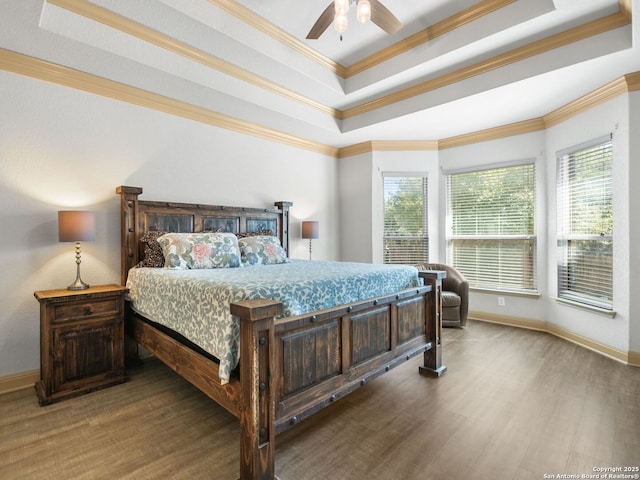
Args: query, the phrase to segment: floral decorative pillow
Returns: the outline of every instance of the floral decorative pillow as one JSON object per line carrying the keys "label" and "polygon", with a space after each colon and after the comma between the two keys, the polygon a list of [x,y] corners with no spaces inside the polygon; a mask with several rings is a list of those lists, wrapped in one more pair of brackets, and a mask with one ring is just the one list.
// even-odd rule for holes
{"label": "floral decorative pillow", "polygon": [[242,263],[246,265],[271,264],[287,263],[287,256],[285,251],[281,245],[278,237],[262,235],[257,235],[238,239],[238,244],[240,248]]}
{"label": "floral decorative pillow", "polygon": [[157,238],[158,243],[162,246],[165,262],[165,268],[182,269],[234,268],[240,266],[240,252],[237,237],[231,233],[169,233]]}

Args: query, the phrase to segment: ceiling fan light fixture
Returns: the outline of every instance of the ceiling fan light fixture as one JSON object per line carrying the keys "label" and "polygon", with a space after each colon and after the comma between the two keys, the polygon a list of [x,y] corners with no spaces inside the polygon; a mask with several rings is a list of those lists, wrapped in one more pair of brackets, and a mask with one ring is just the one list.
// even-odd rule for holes
{"label": "ceiling fan light fixture", "polygon": [[334,5],[335,15],[336,17],[340,15],[346,17],[348,13],[349,8],[350,0],[336,0],[334,1]]}
{"label": "ceiling fan light fixture", "polygon": [[371,6],[369,0],[359,0],[357,4],[357,20],[361,23],[367,23],[371,18]]}
{"label": "ceiling fan light fixture", "polygon": [[346,14],[344,15],[340,15],[336,14],[334,18],[334,27],[337,33],[342,33],[346,32],[348,25],[348,19]]}

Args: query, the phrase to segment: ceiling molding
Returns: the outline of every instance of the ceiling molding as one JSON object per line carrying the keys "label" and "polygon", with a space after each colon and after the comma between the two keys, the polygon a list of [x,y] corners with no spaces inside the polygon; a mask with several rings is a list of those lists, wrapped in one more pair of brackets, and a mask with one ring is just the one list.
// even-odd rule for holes
{"label": "ceiling molding", "polygon": [[369,152],[387,150],[400,151],[441,150],[538,131],[546,129],[623,94],[634,91],[640,91],[640,72],[635,72],[619,78],[584,96],[541,117],[447,138],[439,140],[411,141],[370,141],[346,147],[340,148],[338,155],[341,158]]}
{"label": "ceiling molding", "polygon": [[307,57],[339,76],[346,79],[413,49],[453,30],[517,1],[515,0],[484,0],[445,19],[429,27],[347,67],[340,64],[320,53],[249,9],[232,0],[208,0],[212,4],[302,55]]}
{"label": "ceiling molding", "polygon": [[609,83],[566,105],[555,110],[544,116],[544,120],[547,127],[553,126],[566,120],[571,117],[575,116],[610,100],[620,95],[631,92],[640,90],[640,72],[635,72],[624,76]]}
{"label": "ceiling molding", "polygon": [[625,14],[618,12],[573,28],[512,50],[505,53],[421,83],[342,111],[342,118],[347,119],[415,97],[443,87],[526,59],[552,50],[629,24],[631,19]]}
{"label": "ceiling molding", "polygon": [[309,140],[211,110],[101,77],[4,49],[0,49],[0,69],[17,74],[94,94],[202,123],[307,150],[334,157],[338,156],[338,148]]}
{"label": "ceiling molding", "polygon": [[318,110],[335,118],[339,118],[340,114],[336,109],[329,107],[281,86],[273,82],[201,50],[159,32],[104,8],[100,7],[85,0],[48,0],[48,3],[120,31],[163,49],[186,58],[263,89]]}
{"label": "ceiling molding", "polygon": [[372,142],[370,141],[355,144],[345,147],[339,149],[337,157],[340,158],[344,158],[358,155],[362,154],[371,153],[373,150]]}
{"label": "ceiling molding", "polygon": [[584,112],[598,105],[606,102],[620,95],[629,92],[626,77],[622,77],[606,85],[595,90],[580,98],[575,100],[564,106],[551,112],[544,116],[544,121],[547,127],[553,126],[565,121],[569,118]]}
{"label": "ceiling molding", "polygon": [[619,6],[620,12],[626,16],[631,20],[632,16],[632,0],[620,0],[619,2]]}
{"label": "ceiling molding", "polygon": [[[516,62],[627,24],[631,21],[630,12],[624,6],[631,0],[621,0],[619,12],[540,40],[475,64],[359,105],[343,111],[324,105],[300,94],[284,88],[273,82],[207,53],[122,16],[84,0],[48,0],[49,3],[123,32],[233,77],[317,110],[339,120],[346,119],[384,107]],[[264,31],[279,32],[308,49],[308,47],[246,8],[231,0],[208,0],[213,4]],[[455,22],[469,21],[513,0],[486,0],[460,13],[462,17],[451,16],[439,29],[453,28]]]}
{"label": "ceiling molding", "polygon": [[368,153],[384,151],[437,151],[440,143],[436,140],[373,140],[345,147],[339,149],[338,154],[338,158],[343,158]]}
{"label": "ceiling molding", "polygon": [[492,128],[470,133],[443,139],[438,142],[440,150],[497,139],[539,131],[545,129],[545,123],[541,117]]}
{"label": "ceiling molding", "polygon": [[432,40],[508,5],[515,2],[517,0],[484,0],[412,35],[382,50],[351,65],[346,68],[346,78],[354,76],[368,69],[383,63],[399,55],[403,54]]}
{"label": "ceiling molding", "polygon": [[639,91],[640,89],[640,72],[635,72],[637,73],[633,73],[625,75],[625,79],[627,84],[627,88],[629,92],[635,91]]}
{"label": "ceiling molding", "polygon": [[337,158],[342,158],[375,151],[405,151],[440,150],[542,130],[557,124],[624,93],[640,90],[640,72],[630,73],[542,117],[523,121],[439,140],[378,141],[374,140],[340,148],[316,142],[190,104],[134,87],[15,52],[0,48],[0,69],[9,72],[87,92],[199,122]]}
{"label": "ceiling molding", "polygon": [[303,42],[299,40],[249,9],[232,0],[209,0],[210,3],[241,20],[256,29],[264,33],[277,41],[326,68],[335,74],[341,77],[345,78],[345,67],[310,47]]}
{"label": "ceiling molding", "polygon": [[374,151],[433,151],[438,150],[438,141],[430,140],[399,140],[395,141],[391,140],[378,141],[374,140],[370,142]]}

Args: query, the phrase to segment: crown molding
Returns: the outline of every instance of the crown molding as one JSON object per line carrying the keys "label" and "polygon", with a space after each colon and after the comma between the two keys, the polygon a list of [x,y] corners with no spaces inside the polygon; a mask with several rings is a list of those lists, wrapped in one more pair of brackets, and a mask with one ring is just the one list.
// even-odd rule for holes
{"label": "crown molding", "polygon": [[545,122],[541,117],[501,126],[443,139],[438,142],[440,150],[491,140],[543,130],[545,129]]}
{"label": "crown molding", "polygon": [[437,151],[439,142],[432,140],[403,140],[393,141],[387,140],[379,141],[371,141],[372,147],[375,151]]}
{"label": "crown molding", "polygon": [[420,46],[436,38],[452,31],[506,6],[517,0],[484,0],[414,34],[347,67],[345,73],[345,78],[349,78]]}
{"label": "crown molding", "polygon": [[630,22],[632,18],[632,0],[620,0],[619,3],[619,8],[620,12],[629,18]]}
{"label": "crown molding", "polygon": [[438,140],[426,141],[371,141],[340,148],[338,156],[342,158],[375,151],[391,150],[398,151],[441,150],[538,131],[544,130],[616,97],[622,94],[640,90],[640,72],[628,74],[542,117],[532,119]]}
{"label": "crown molding", "polygon": [[0,69],[22,75],[117,100],[225,129],[265,139],[334,157],[339,153],[337,148],[292,135],[270,128],[178,100],[70,68],[4,49],[0,49]]}
{"label": "crown molding", "polygon": [[346,119],[397,103],[451,84],[456,83],[555,49],[629,24],[631,19],[623,13],[618,12],[571,29],[542,39],[485,60],[413,86],[342,111],[342,118]]}
{"label": "crown molding", "polygon": [[326,68],[335,74],[341,77],[345,78],[345,67],[334,61],[328,57],[313,49],[304,43],[252,11],[232,0],[208,0],[211,4],[230,14],[286,46]]}
{"label": "crown molding", "polygon": [[624,76],[609,83],[568,104],[553,111],[543,117],[546,126],[550,127],[562,122],[570,118],[586,111],[598,105],[606,102],[620,95],[640,90],[640,72],[635,72]]}
{"label": "crown molding", "polygon": [[345,147],[339,148],[337,158],[344,158],[358,155],[362,154],[371,153],[373,150],[372,142],[370,141],[355,144]]}
{"label": "crown molding", "polygon": [[[51,4],[119,30],[123,32],[233,77],[317,110],[339,120],[345,119],[396,103],[510,64],[627,24],[631,21],[630,14],[630,0],[621,0],[619,12],[513,50],[509,52],[441,76],[343,111],[322,104],[230,63],[101,7],[84,0],[47,0]],[[209,2],[271,36],[290,45],[299,44],[296,48],[312,51],[309,47],[248,9],[231,0],[209,0]],[[504,6],[515,0],[485,0],[458,14],[434,26],[434,32],[445,32]],[[410,48],[408,44],[398,48]],[[389,55],[383,51],[379,55]]]}
{"label": "crown molding", "polygon": [[289,48],[310,59],[339,76],[346,79],[413,49],[453,30],[517,1],[515,0],[484,0],[445,19],[429,27],[347,67],[346,67],[322,54],[249,9],[232,0],[207,0],[213,5],[230,14]]}
{"label": "crown molding", "polygon": [[439,142],[436,140],[398,140],[394,141],[386,140],[372,140],[340,148],[338,152],[338,158],[343,158],[379,151],[437,151]]}
{"label": "crown molding", "polygon": [[377,151],[389,150],[398,151],[442,150],[497,139],[544,130],[616,97],[620,95],[634,91],[640,91],[640,71],[625,75],[566,105],[541,117],[527,120],[438,140],[412,141],[371,141],[340,148],[338,154],[339,158]]}
{"label": "crown molding", "polygon": [[[318,110],[325,114],[338,118],[340,114],[336,109],[329,107],[281,86],[256,74],[194,47],[159,32],[111,11],[84,0],[48,0],[48,3],[115,29],[170,52],[179,55],[230,76],[288,99]],[[222,0],[215,0],[217,2],[226,3]]]}
{"label": "crown molding", "polygon": [[627,84],[627,88],[628,92],[636,91],[640,91],[640,72],[636,72],[634,73],[628,74],[624,76],[625,79]]}
{"label": "crown molding", "polygon": [[628,92],[627,83],[624,76],[600,88],[553,111],[543,117],[546,127],[550,127],[558,124],[568,119],[592,108],[600,104],[608,101],[620,95]]}
{"label": "crown molding", "polygon": [[375,151],[406,151],[439,150],[541,130],[557,124],[624,93],[640,90],[640,72],[630,73],[542,117],[438,140],[388,141],[370,141],[340,148],[315,142],[236,118],[100,77],[75,70],[4,49],[0,49],[0,69],[22,75],[91,93],[215,126],[338,158],[342,158]]}

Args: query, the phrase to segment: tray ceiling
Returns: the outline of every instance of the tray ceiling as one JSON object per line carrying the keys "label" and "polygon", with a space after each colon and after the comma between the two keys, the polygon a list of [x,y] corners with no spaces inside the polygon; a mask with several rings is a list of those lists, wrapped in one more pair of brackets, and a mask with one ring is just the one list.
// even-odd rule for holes
{"label": "tray ceiling", "polygon": [[388,35],[373,24],[359,25],[352,11],[348,29],[341,40],[331,25],[317,41],[304,39],[315,20],[328,5],[328,0],[148,0],[141,3],[117,0],[26,0],[6,3],[13,16],[11,31],[0,34],[0,47],[103,78],[232,119],[248,122],[302,139],[338,147],[374,140],[434,140],[539,117],[628,73],[640,71],[640,55],[632,34],[638,29],[630,12],[639,0],[385,0],[381,1],[404,25],[395,35]]}

